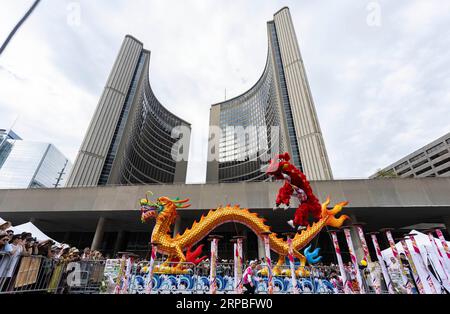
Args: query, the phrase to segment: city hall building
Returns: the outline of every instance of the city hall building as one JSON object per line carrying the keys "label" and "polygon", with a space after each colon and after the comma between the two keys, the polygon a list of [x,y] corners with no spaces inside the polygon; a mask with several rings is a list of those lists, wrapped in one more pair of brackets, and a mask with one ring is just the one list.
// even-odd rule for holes
{"label": "city hall building", "polygon": [[126,35],[94,114],[67,182],[67,187],[89,186],[123,184],[175,183],[185,183],[187,164],[187,153],[189,149],[189,138],[183,138],[184,146],[178,150],[177,143],[181,139],[181,135],[173,136],[172,132],[175,127],[183,127],[190,130],[190,124],[170,112],[158,101],[151,88],[149,80],[149,73],[150,51],[143,48],[143,44],[132,36]]}
{"label": "city hall building", "polygon": [[[262,75],[258,81],[251,89],[239,96],[214,105],[210,108],[210,144],[206,183],[253,181],[265,181],[270,180],[261,169],[270,156],[289,151],[294,166],[302,170],[310,180],[329,180],[333,177],[318,119],[289,9],[286,7],[275,13],[273,21],[267,22],[268,50],[266,65]],[[247,138],[240,139],[232,127],[240,127],[247,128]],[[220,135],[213,132],[214,126],[219,126],[222,131]],[[278,127],[276,132],[271,131]]]}

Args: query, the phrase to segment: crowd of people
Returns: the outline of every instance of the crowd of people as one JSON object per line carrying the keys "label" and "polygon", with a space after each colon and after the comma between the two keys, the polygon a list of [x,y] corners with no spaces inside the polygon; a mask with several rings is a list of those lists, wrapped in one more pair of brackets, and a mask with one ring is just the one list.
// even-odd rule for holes
{"label": "crowd of people", "polygon": [[51,240],[38,241],[31,232],[23,232],[15,234],[10,222],[5,222],[0,225],[0,291],[7,289],[8,285],[17,274],[20,258],[24,256],[39,256],[46,260],[55,260],[59,262],[73,262],[85,260],[104,260],[102,253],[98,251],[85,248],[82,252],[77,248],[64,243],[59,244]]}

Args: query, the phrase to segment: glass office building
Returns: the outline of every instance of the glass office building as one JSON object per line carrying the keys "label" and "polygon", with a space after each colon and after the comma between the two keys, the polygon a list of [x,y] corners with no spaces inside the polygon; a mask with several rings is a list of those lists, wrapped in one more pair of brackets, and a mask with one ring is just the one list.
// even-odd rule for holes
{"label": "glass office building", "polygon": [[[149,80],[149,73],[150,51],[144,49],[142,43],[128,34],[123,43],[80,149],[67,183],[68,187],[107,185],[113,185],[175,183],[184,183],[186,178],[187,164],[187,154],[189,149],[190,124],[170,112],[158,101],[151,88]],[[176,127],[184,127],[189,133],[181,135],[171,133]],[[179,141],[183,138],[184,145],[180,146]]]}
{"label": "glass office building", "polygon": [[[284,152],[289,152],[293,163],[312,180],[332,180],[332,173],[305,71],[289,9],[286,7],[274,14],[274,20],[267,22],[268,46],[267,60],[264,71],[257,83],[244,94],[214,105],[210,108],[210,138],[206,179],[207,183],[250,181],[264,181],[269,180],[265,174],[263,165],[267,164],[269,157]],[[246,133],[243,137],[231,127],[243,127]],[[218,135],[216,127],[220,127],[221,131]]]}
{"label": "glass office building", "polygon": [[10,130],[0,129],[0,170],[10,153],[12,149],[13,145],[16,140],[21,140],[21,139],[14,131]]}
{"label": "glass office building", "polygon": [[38,188],[51,188],[60,187],[64,185],[67,173],[71,166],[71,164],[65,156],[52,144],[19,140],[10,141],[11,149],[0,170],[0,189],[15,189]]}

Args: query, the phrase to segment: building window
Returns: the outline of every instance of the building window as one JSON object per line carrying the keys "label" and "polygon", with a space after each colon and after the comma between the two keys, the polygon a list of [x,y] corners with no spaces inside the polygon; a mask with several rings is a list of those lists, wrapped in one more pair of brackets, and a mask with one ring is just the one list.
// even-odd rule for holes
{"label": "building window", "polygon": [[427,153],[430,154],[444,147],[444,143],[440,143],[431,148],[427,150]]}
{"label": "building window", "polygon": [[448,153],[448,150],[446,149],[430,157],[431,160],[433,160],[444,155]]}
{"label": "building window", "polygon": [[406,161],[401,164],[396,166],[395,169],[396,170],[398,171],[399,170],[407,166],[408,164],[408,162]]}
{"label": "building window", "polygon": [[398,175],[401,176],[405,174],[411,170],[412,169],[408,167],[407,169],[403,170],[400,172],[398,172]]}
{"label": "building window", "polygon": [[414,165],[413,166],[414,170],[415,169],[427,163],[428,161],[429,160],[424,160]]}
{"label": "building window", "polygon": [[442,175],[448,172],[450,172],[450,167],[448,167],[442,170],[438,171],[438,175]]}
{"label": "building window", "polygon": [[430,166],[428,167],[427,167],[417,172],[416,175],[418,176],[432,169],[432,167]]}
{"label": "building window", "polygon": [[424,152],[420,153],[420,154],[413,157],[409,160],[411,163],[412,163],[418,160],[423,157],[425,157],[425,153]]}
{"label": "building window", "polygon": [[450,162],[450,157],[445,159],[441,161],[440,161],[435,164],[434,163],[434,167],[438,167],[442,165]]}

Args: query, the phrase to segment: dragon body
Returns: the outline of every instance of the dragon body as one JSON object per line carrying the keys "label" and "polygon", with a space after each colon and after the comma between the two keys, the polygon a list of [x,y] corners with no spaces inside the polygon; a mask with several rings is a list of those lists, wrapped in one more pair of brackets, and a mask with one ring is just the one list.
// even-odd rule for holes
{"label": "dragon body", "polygon": [[[262,233],[270,232],[270,227],[266,224],[264,219],[244,208],[237,206],[231,206],[219,207],[213,210],[210,210],[206,216],[202,216],[199,222],[194,222],[193,225],[182,233],[172,237],[171,234],[172,226],[175,222],[178,209],[189,207],[188,199],[183,200],[173,199],[166,197],[159,197],[155,202],[151,202],[147,199],[141,199],[141,221],[147,222],[153,219],[156,220],[151,239],[152,243],[156,243],[158,252],[168,256],[168,261],[185,262],[190,262],[197,263],[202,260],[197,258],[201,253],[201,249],[197,249],[194,253],[189,250],[220,225],[231,222],[241,223],[251,229],[256,235],[261,236]],[[306,259],[300,252],[325,226],[340,227],[348,217],[342,214],[339,218],[335,217],[348,202],[344,202],[336,205],[330,210],[326,209],[330,202],[329,198],[321,207],[320,219],[301,232],[296,234],[293,240],[294,256],[299,259],[304,266]],[[274,233],[270,233],[269,240],[271,249],[280,255],[279,264],[288,254],[288,243]]]}

